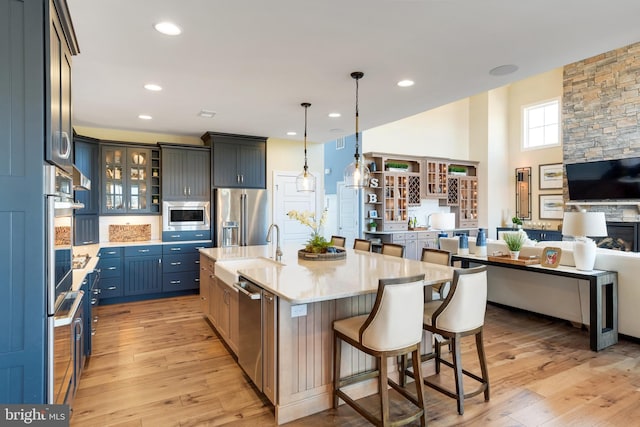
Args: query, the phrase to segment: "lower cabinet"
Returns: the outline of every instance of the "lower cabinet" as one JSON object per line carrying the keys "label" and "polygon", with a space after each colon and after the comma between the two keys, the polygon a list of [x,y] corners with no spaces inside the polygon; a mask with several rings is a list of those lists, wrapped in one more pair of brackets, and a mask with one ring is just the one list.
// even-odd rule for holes
{"label": "lower cabinet", "polygon": [[277,347],[276,316],[278,299],[275,295],[265,290],[263,293],[263,310],[262,314],[263,332],[263,392],[268,399],[274,404],[276,403],[277,377],[277,356],[276,351]]}
{"label": "lower cabinet", "polygon": [[239,321],[238,292],[232,286],[228,285],[221,280],[215,277],[215,261],[204,255],[200,255],[200,303],[201,311],[206,315],[221,337],[232,351],[237,354],[239,338]]}
{"label": "lower cabinet", "polygon": [[162,291],[162,247],[158,245],[151,245],[147,246],[139,246],[125,247],[124,254],[124,296],[130,296],[157,293]]}
{"label": "lower cabinet", "polygon": [[217,325],[215,325],[219,333],[224,340],[233,352],[237,354],[238,349],[239,329],[239,325],[238,318],[239,314],[238,305],[238,292],[232,287],[217,278],[214,278],[215,286],[214,294],[212,298],[217,306]]}

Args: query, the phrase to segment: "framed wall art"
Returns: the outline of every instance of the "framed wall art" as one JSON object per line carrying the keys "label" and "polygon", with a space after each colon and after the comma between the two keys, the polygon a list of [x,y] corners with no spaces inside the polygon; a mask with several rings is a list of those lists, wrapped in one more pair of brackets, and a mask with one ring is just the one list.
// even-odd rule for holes
{"label": "framed wall art", "polygon": [[564,203],[562,194],[547,194],[543,195],[539,195],[539,219],[562,219],[564,211]]}
{"label": "framed wall art", "polygon": [[539,190],[550,189],[559,189],[563,188],[563,167],[562,163],[557,163],[553,164],[543,164],[539,165]]}

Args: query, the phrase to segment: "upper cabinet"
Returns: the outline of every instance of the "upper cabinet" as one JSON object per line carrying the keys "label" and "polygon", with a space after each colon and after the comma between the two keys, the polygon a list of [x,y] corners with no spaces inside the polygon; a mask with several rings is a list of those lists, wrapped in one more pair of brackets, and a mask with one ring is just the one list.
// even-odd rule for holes
{"label": "upper cabinet", "polygon": [[448,176],[448,162],[443,159],[425,159],[424,161],[423,175],[424,183],[424,194],[425,198],[447,199],[448,191],[448,184],[447,180]]}
{"label": "upper cabinet", "polygon": [[266,188],[266,137],[227,134],[212,132],[207,132],[201,137],[205,144],[212,146],[212,186],[218,188],[257,188],[262,189]]}
{"label": "upper cabinet", "polygon": [[161,144],[162,158],[162,199],[169,201],[206,201],[210,200],[210,173],[211,151],[209,147],[192,147]]}
{"label": "upper cabinet", "polygon": [[447,195],[446,199],[440,201],[441,205],[450,206],[452,212],[456,213],[456,227],[461,228],[476,228],[478,225],[478,195],[477,164],[473,163],[461,163],[450,163],[448,167],[447,190]]}
{"label": "upper cabinet", "polygon": [[46,160],[70,172],[74,163],[73,154],[71,114],[71,54],[78,54],[78,48],[70,22],[66,3],[58,0],[50,0],[49,5],[50,20],[49,37],[50,80],[47,80],[50,99],[48,106],[50,110],[50,120],[46,121],[47,126],[45,156]]}
{"label": "upper cabinet", "polygon": [[420,171],[422,163],[418,158],[400,157],[376,153],[365,153],[365,159],[371,171],[371,178],[369,187],[365,190],[365,206],[368,223],[376,222],[378,231],[400,231],[408,229],[408,206],[419,206],[422,192],[422,183]]}
{"label": "upper cabinet", "polygon": [[101,214],[160,214],[160,153],[159,148],[150,148],[120,144],[102,144],[101,149]]}
{"label": "upper cabinet", "polygon": [[74,151],[75,165],[91,182],[91,190],[81,190],[75,191],[75,200],[84,204],[84,208],[74,210],[76,215],[99,214],[99,190],[100,186],[99,181],[100,159],[99,152],[99,141],[93,138],[78,135],[74,137]]}

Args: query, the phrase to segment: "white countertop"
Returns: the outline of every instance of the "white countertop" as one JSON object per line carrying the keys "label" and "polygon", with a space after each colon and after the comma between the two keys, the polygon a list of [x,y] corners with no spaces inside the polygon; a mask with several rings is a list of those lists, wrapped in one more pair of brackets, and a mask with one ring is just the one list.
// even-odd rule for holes
{"label": "white countertop", "polygon": [[[429,285],[453,280],[453,268],[451,267],[383,255],[375,253],[357,251],[347,248],[347,258],[335,261],[311,261],[299,259],[297,252],[303,246],[296,244],[283,246],[283,258],[281,262],[272,264],[259,262],[260,268],[243,267],[237,271],[257,284],[294,304],[308,303],[343,298],[376,292],[379,278],[390,278],[425,274],[425,284]],[[210,248],[200,249],[201,253],[224,265],[224,261],[273,257],[273,247],[266,245],[229,248]]]}

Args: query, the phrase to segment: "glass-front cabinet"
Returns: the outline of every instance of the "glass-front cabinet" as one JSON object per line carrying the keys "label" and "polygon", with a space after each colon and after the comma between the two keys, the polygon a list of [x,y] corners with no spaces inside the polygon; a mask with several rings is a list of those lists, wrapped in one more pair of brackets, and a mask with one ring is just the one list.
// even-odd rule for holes
{"label": "glass-front cabinet", "polygon": [[403,230],[407,228],[408,221],[407,210],[407,203],[408,181],[406,173],[384,173],[384,205],[383,228],[388,231],[399,230]]}
{"label": "glass-front cabinet", "polygon": [[159,195],[159,150],[126,146],[104,144],[101,148],[102,154],[102,195],[101,214],[120,214],[159,213],[160,200]]}

